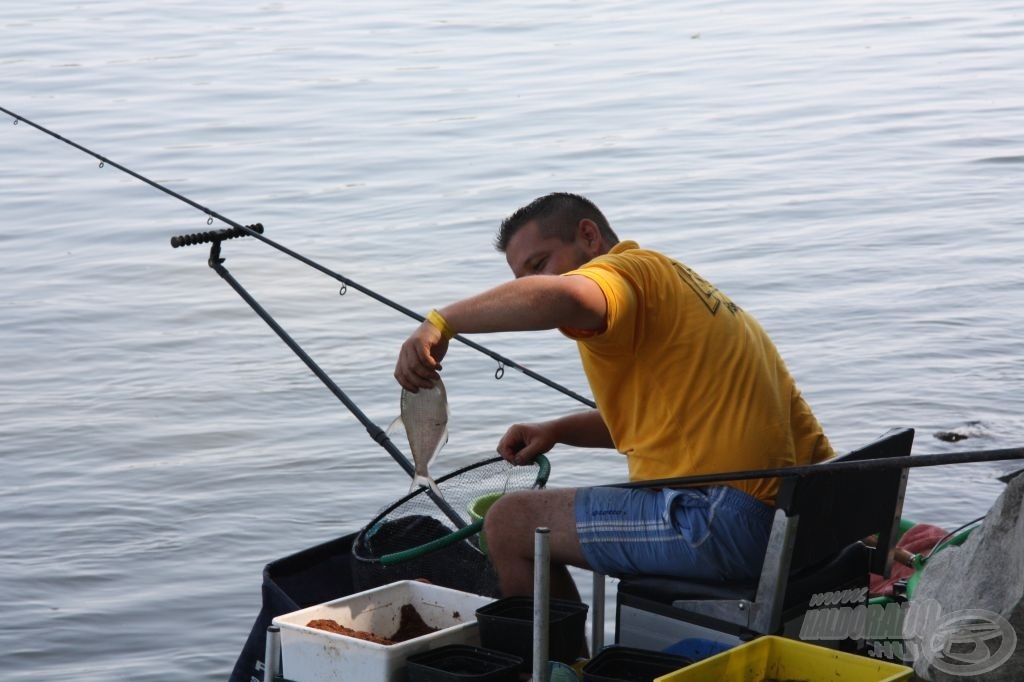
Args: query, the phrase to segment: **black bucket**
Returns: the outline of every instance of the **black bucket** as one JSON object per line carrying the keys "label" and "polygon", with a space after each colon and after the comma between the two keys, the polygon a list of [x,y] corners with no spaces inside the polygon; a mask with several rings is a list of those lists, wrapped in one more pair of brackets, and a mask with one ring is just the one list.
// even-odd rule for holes
{"label": "black bucket", "polygon": [[630,647],[612,646],[603,650],[588,662],[582,669],[584,682],[651,682],[655,679],[690,665],[692,661],[686,657]]}
{"label": "black bucket", "polygon": [[355,591],[364,591],[402,580],[424,579],[433,584],[482,595],[496,597],[500,596],[497,577],[487,557],[467,541],[458,542],[440,550],[392,565],[385,565],[379,561],[379,556],[392,552],[387,542],[403,547],[410,537],[417,538],[417,542],[439,539],[453,531],[435,518],[422,515],[411,515],[364,528],[353,542],[351,554],[351,573]]}
{"label": "black bucket", "polygon": [[407,669],[408,682],[517,682],[522,661],[520,657],[496,651],[460,644],[452,644],[429,651],[412,655],[407,658]]}
{"label": "black bucket", "polygon": [[[482,647],[515,655],[523,659],[522,670],[530,670],[532,666],[533,642],[533,597],[507,597],[478,608],[476,614]],[[581,655],[585,641],[585,629],[588,607],[585,603],[567,600],[551,599],[549,603],[549,659],[571,664]]]}

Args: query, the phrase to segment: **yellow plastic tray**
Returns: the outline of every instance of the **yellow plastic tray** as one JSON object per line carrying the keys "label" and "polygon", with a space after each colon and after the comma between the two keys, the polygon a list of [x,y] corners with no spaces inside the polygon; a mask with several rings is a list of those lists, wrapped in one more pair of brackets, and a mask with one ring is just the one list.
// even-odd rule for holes
{"label": "yellow plastic tray", "polygon": [[774,636],[764,636],[698,662],[667,675],[656,678],[655,682],[695,682],[699,680],[717,680],[733,682],[760,682],[764,680],[796,680],[841,682],[891,682],[910,679],[913,671],[907,666],[831,649],[795,640]]}

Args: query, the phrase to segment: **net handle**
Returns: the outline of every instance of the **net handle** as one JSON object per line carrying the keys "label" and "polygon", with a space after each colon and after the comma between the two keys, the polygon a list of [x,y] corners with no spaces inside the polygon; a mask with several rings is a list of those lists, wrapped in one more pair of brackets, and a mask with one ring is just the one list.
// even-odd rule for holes
{"label": "net handle", "polygon": [[539,469],[536,481],[534,487],[542,487],[546,486],[550,473],[551,468],[550,463],[547,457],[541,454],[534,461],[537,465]]}
{"label": "net handle", "polygon": [[478,533],[483,528],[483,519],[480,519],[466,526],[440,538],[416,547],[382,556],[379,562],[384,566],[392,566],[421,556],[434,551],[439,550]]}
{"label": "net handle", "polygon": [[[483,526],[483,518],[440,538],[409,549],[381,556],[380,563],[384,566],[393,566],[441,549],[468,538],[480,532]],[[543,455],[538,455],[534,462],[538,466],[538,471],[533,488],[541,488],[545,486],[549,478],[551,466],[548,458]]]}

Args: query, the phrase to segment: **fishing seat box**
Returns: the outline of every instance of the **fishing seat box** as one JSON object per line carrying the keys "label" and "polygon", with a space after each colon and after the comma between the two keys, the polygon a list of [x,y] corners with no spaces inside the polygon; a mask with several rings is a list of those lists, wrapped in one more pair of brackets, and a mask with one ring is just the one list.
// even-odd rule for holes
{"label": "fishing seat box", "polygon": [[[867,589],[870,572],[887,576],[891,561],[890,553],[898,535],[908,469],[867,465],[832,468],[835,464],[909,456],[914,436],[913,429],[894,429],[866,446],[815,466],[812,474],[781,478],[772,528],[759,578],[751,581],[710,583],[657,576],[624,577],[618,585],[616,603],[616,644],[662,651],[680,640],[697,637],[734,647],[762,634],[797,634],[813,595],[852,589]],[[877,549],[870,549],[859,540],[877,533]],[[856,647],[854,642],[842,641],[840,647]]]}
{"label": "fishing seat box", "polygon": [[[491,598],[407,579],[279,616],[272,620],[280,629],[283,678],[295,682],[400,682],[406,679],[406,660],[409,656],[452,644],[479,645],[478,627],[475,617],[475,610],[495,600]],[[388,638],[399,628],[401,607],[412,604],[427,626],[439,630],[400,643],[385,645],[309,627],[306,623],[316,619],[331,619],[343,626]]]}

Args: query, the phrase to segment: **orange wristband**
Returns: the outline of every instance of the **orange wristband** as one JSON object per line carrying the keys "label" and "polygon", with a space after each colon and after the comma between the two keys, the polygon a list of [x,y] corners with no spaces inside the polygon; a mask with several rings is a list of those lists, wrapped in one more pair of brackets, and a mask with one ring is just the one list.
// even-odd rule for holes
{"label": "orange wristband", "polygon": [[444,317],[435,309],[432,309],[426,316],[426,320],[441,331],[442,337],[448,340],[452,339],[455,335],[455,332]]}

